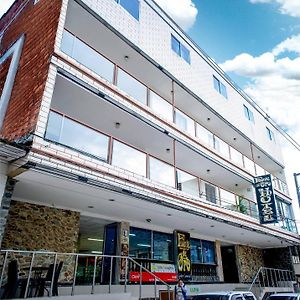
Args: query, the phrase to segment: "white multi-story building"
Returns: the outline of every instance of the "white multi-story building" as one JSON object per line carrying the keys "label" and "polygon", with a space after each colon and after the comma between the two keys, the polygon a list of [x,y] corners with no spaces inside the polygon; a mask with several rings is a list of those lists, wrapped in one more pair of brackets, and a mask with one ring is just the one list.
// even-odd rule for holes
{"label": "white multi-story building", "polygon": [[[299,240],[285,177],[279,134],[275,124],[269,121],[269,117],[230,80],[212,59],[203,52],[153,0],[18,0],[0,21],[1,51],[0,55],[2,92],[0,106],[2,169],[2,249],[35,250],[129,256],[150,270],[157,266],[178,270],[179,239],[177,234],[181,232],[189,246],[185,249],[190,266],[188,279],[198,282],[250,283],[261,266],[292,270],[290,246],[297,245]],[[261,225],[254,187],[254,177],[271,174],[275,196],[278,223]],[[78,282],[87,283],[91,278],[87,273],[77,271]],[[77,268],[90,265],[88,260],[81,256]],[[128,270],[128,281],[134,282],[134,270]]]}

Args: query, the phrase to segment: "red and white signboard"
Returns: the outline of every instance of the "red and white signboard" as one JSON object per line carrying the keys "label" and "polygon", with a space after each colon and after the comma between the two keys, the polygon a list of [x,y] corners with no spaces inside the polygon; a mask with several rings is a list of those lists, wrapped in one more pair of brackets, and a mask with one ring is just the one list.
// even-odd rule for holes
{"label": "red and white signboard", "polygon": [[[175,265],[169,264],[151,263],[151,272],[160,279],[166,282],[176,282],[177,280],[177,274],[175,270]],[[155,281],[155,277],[149,273],[147,272],[142,272],[142,282],[153,282]],[[139,282],[140,280],[140,272],[130,272],[130,281],[133,282]]]}

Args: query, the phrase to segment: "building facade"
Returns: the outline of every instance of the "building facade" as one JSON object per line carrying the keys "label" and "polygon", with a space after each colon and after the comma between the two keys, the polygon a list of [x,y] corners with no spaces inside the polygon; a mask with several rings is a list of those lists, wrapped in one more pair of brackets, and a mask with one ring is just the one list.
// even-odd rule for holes
{"label": "building facade", "polygon": [[[280,142],[280,133],[261,108],[245,95],[199,47],[194,43],[153,0],[17,0],[0,21],[0,54],[1,198],[1,249],[44,250],[65,253],[87,253],[130,256],[150,269],[163,265],[195,282],[251,282],[261,266],[293,270],[290,246],[300,244],[285,177]],[[271,174],[276,202],[277,223],[261,225],[254,187],[254,177]],[[83,281],[88,279],[78,273]]]}

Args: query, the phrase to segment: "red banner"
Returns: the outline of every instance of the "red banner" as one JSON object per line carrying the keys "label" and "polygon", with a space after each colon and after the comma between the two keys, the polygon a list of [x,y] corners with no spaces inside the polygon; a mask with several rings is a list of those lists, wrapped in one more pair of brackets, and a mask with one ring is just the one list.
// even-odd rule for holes
{"label": "red banner", "polygon": [[[164,273],[158,272],[160,273],[152,273],[160,279],[166,282],[176,282],[177,280],[177,274],[175,273]],[[154,282],[155,280],[155,279],[150,273],[146,272],[142,272],[142,282]],[[140,272],[130,272],[130,281],[133,282],[139,282],[140,280]]]}

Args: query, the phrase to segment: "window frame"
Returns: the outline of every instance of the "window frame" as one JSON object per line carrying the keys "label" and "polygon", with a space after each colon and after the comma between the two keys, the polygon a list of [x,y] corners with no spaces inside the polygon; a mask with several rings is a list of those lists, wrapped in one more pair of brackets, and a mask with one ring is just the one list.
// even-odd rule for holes
{"label": "window frame", "polygon": [[[190,65],[191,63],[191,59],[190,50],[181,42],[180,42],[178,38],[176,38],[171,32],[171,49],[180,57],[186,62]],[[172,46],[175,44],[172,42],[176,42],[177,45],[178,43],[178,49]]]}
{"label": "window frame", "polygon": [[[135,1],[137,2],[138,6],[137,12],[137,16],[136,16],[122,4],[123,1],[127,1],[125,0],[115,0],[115,2],[119,5],[132,16],[135,20],[139,21],[140,15],[140,0],[134,0]],[[130,1],[129,2],[133,3],[133,0],[128,0]]]}
{"label": "window frame", "polygon": [[213,85],[215,90],[221,95],[225,98],[228,99],[227,87],[214,75],[213,76]]}
{"label": "window frame", "polygon": [[267,134],[269,140],[275,142],[275,137],[274,133],[270,128],[266,126]]}
{"label": "window frame", "polygon": [[253,112],[244,104],[243,103],[244,110],[244,114],[245,116],[250,122],[255,123],[254,116]]}

